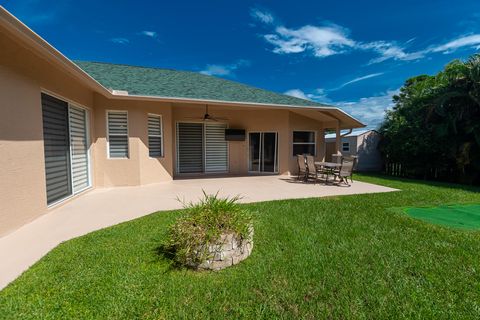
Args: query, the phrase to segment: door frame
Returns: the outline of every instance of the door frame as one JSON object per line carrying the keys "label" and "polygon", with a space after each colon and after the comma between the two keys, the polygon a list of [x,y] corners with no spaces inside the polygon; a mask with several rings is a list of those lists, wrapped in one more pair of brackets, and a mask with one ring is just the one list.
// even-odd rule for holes
{"label": "door frame", "polygon": [[[247,156],[247,161],[248,173],[251,174],[262,174],[269,175],[267,174],[275,175],[279,173],[279,161],[278,153],[279,139],[279,135],[278,131],[263,131],[256,130],[252,131],[248,131],[247,134],[248,135],[247,142],[247,149],[248,147]],[[274,133],[276,136],[275,143],[276,141],[275,148],[274,171],[275,172],[267,172],[259,170],[257,171],[253,171],[251,170],[250,161],[250,134],[253,133],[259,133],[262,138],[264,133]],[[262,160],[263,156],[262,146],[263,144],[263,140],[264,139],[260,138],[260,147],[261,153],[260,151],[259,156]],[[261,163],[259,163],[259,168],[261,168]]]}

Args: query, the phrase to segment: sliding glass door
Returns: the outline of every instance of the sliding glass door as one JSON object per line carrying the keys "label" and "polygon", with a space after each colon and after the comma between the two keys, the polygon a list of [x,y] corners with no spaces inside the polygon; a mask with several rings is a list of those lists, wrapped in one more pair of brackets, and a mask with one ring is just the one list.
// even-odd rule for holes
{"label": "sliding glass door", "polygon": [[278,132],[251,132],[249,135],[249,171],[253,172],[278,173]]}
{"label": "sliding glass door", "polygon": [[177,173],[185,174],[192,173],[223,173],[228,172],[228,143],[225,139],[225,129],[228,127],[223,123],[194,123],[182,122],[177,124]]}
{"label": "sliding glass door", "polygon": [[90,185],[88,143],[87,110],[71,105],[67,102],[52,96],[42,93],[42,107],[44,150],[45,169],[46,179],[47,203],[49,205],[64,199],[89,187]]}

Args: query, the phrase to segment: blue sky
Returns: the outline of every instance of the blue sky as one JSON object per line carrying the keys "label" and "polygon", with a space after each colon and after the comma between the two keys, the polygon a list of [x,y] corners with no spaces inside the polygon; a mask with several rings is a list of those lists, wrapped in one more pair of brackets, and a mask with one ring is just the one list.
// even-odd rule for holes
{"label": "blue sky", "polygon": [[391,107],[391,97],[409,77],[421,74],[434,74],[453,58],[463,59],[480,50],[480,1],[343,1],[298,0],[294,1],[227,1],[221,0],[199,1],[68,1],[17,0],[0,2],[6,8],[68,57],[74,59],[159,67],[195,71],[226,78],[262,88],[339,106],[373,128],[382,120],[385,109]]}

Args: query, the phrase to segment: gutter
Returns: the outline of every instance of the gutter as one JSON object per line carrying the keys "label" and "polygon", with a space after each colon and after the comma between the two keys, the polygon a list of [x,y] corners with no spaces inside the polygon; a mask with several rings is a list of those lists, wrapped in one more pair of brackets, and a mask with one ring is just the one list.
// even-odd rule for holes
{"label": "gutter", "polygon": [[353,129],[351,127],[348,132],[345,133],[340,135],[340,137],[344,137],[352,133]]}

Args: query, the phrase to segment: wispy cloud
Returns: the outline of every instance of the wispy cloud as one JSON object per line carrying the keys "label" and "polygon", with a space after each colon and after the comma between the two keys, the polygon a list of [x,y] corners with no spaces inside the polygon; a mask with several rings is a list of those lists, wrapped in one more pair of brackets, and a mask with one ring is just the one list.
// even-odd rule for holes
{"label": "wispy cloud", "polygon": [[476,49],[480,49],[480,34],[473,34],[469,35],[464,35],[443,44],[435,46],[430,49],[433,52],[437,52],[450,53],[460,48],[465,47],[475,47]]}
{"label": "wispy cloud", "polygon": [[389,90],[378,95],[367,97],[363,97],[357,100],[336,102],[332,103],[367,125],[370,128],[378,127],[384,120],[386,111],[392,109],[394,105],[392,98],[395,95],[399,93],[399,89],[395,90]]}
{"label": "wispy cloud", "polygon": [[230,76],[234,75],[234,71],[242,67],[247,67],[250,65],[250,61],[242,59],[241,59],[231,64],[208,64],[204,69],[199,72],[202,74],[208,75],[223,76]]}
{"label": "wispy cloud", "polygon": [[416,60],[424,57],[425,52],[420,51],[408,53],[405,49],[405,45],[400,45],[394,42],[380,41],[374,41],[376,42],[364,43],[358,43],[357,49],[368,51],[372,51],[378,54],[378,57],[370,60],[369,64],[379,63],[390,59],[395,60],[408,61],[412,60]]}
{"label": "wispy cloud", "polygon": [[119,44],[123,44],[121,45],[128,44],[130,42],[129,39],[122,37],[116,37],[114,38],[110,38],[109,40],[114,43]]}
{"label": "wispy cloud", "polygon": [[309,100],[309,99],[306,94],[302,90],[298,89],[290,89],[283,93],[286,95],[287,95],[298,98],[303,99]]}
{"label": "wispy cloud", "polygon": [[157,32],[153,31],[141,31],[140,34],[148,37],[155,38],[158,36]]}
{"label": "wispy cloud", "polygon": [[381,73],[377,73],[369,74],[364,76],[358,77],[346,82],[339,86],[339,88],[342,88],[350,84],[354,83],[368,79],[380,76],[384,74],[383,72],[379,72]]}
{"label": "wispy cloud", "polygon": [[399,93],[399,89],[395,90],[389,90],[373,96],[367,97],[363,97],[359,99],[347,101],[334,101],[328,97],[324,89],[317,89],[310,93],[306,93],[300,89],[293,89],[285,92],[285,94],[299,98],[315,101],[316,102],[328,104],[336,106],[355,117],[370,128],[375,128],[383,121],[386,111],[391,109],[394,105],[392,98],[394,95]]}
{"label": "wispy cloud", "polygon": [[[367,42],[364,42],[353,39],[350,35],[350,30],[344,27],[335,24],[327,23],[318,26],[312,25],[307,25],[297,28],[289,28],[276,22],[270,12],[266,17],[260,18],[264,15],[258,15],[256,9],[251,9],[251,15],[257,20],[272,28],[272,32],[263,35],[264,39],[273,46],[272,52],[279,54],[291,54],[306,53],[318,58],[323,58],[335,55],[344,54],[354,51],[373,52],[376,56],[369,61],[369,65],[382,62],[389,60],[408,61],[418,60],[423,58],[432,53],[443,53],[448,54],[458,49],[467,47],[480,49],[480,34],[474,34],[464,35],[445,43],[435,44],[423,49],[412,51],[408,50],[415,38],[410,39],[403,43],[395,41],[387,41],[383,40]],[[267,11],[257,11],[264,14]]]}
{"label": "wispy cloud", "polygon": [[274,22],[274,18],[272,14],[269,12],[265,10],[262,10],[258,8],[253,8],[251,9],[250,10],[250,16],[256,20],[266,24],[270,24]]}
{"label": "wispy cloud", "polygon": [[291,89],[284,92],[284,94],[294,97],[309,100],[327,104],[332,102],[332,100],[327,97],[325,90],[321,88],[316,88],[313,92],[307,93],[299,89]]}
{"label": "wispy cloud", "polygon": [[336,25],[314,26],[308,25],[297,29],[290,29],[283,26],[276,26],[275,33],[264,35],[265,40],[274,46],[273,52],[280,54],[284,54],[306,52],[312,52],[315,57],[325,57],[346,52],[349,49],[355,46],[355,42],[348,37],[346,29]]}

